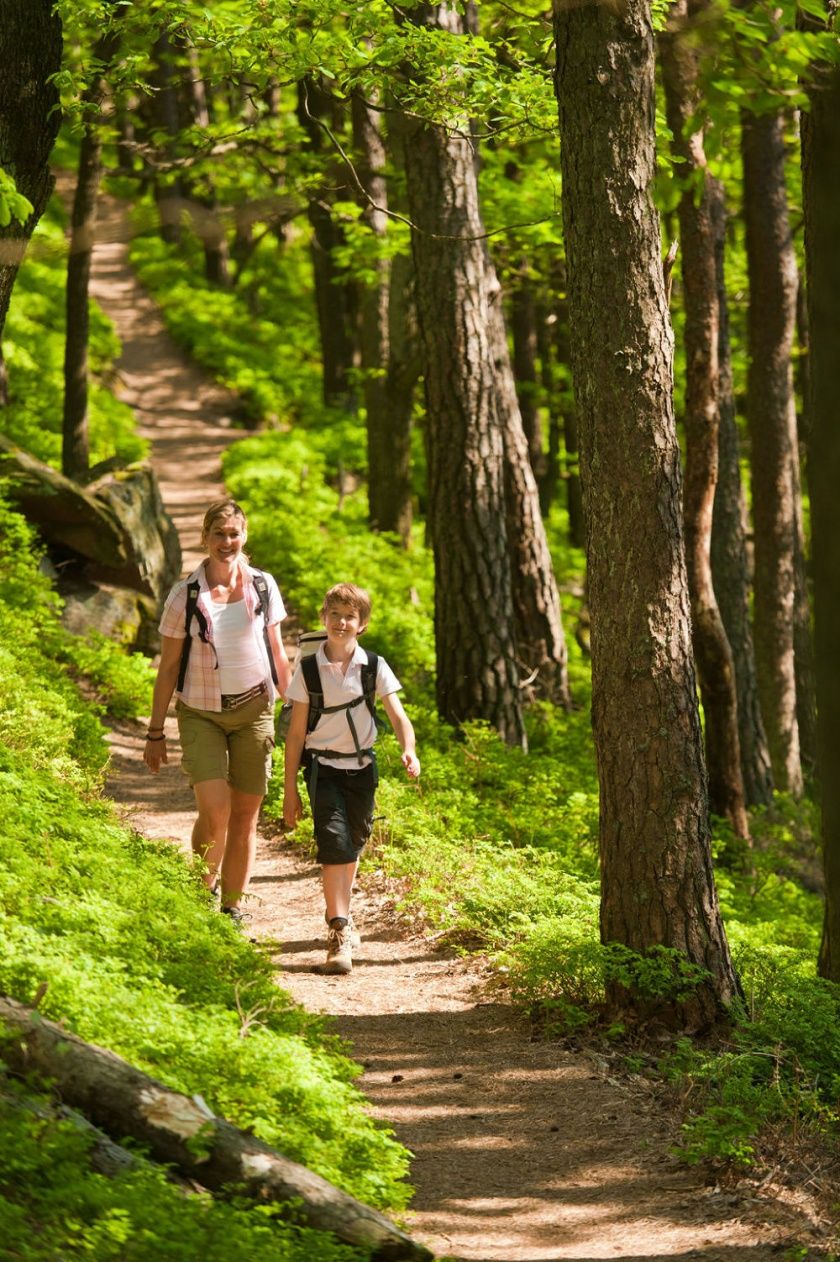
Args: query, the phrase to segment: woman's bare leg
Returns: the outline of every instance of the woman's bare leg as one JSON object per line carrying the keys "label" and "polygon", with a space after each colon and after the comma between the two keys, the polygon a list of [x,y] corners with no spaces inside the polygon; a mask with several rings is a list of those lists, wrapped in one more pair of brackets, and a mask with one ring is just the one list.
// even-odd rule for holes
{"label": "woman's bare leg", "polygon": [[263,795],[249,794],[230,787],[230,813],[227,826],[227,839],[222,866],[222,906],[238,907],[241,897],[247,892],[255,860],[257,822]]}
{"label": "woman's bare leg", "polygon": [[193,827],[191,841],[193,852],[206,862],[208,870],[204,877],[205,884],[210,888],[214,885],[221,867],[225,850],[231,805],[231,791],[227,781],[220,779],[199,782],[193,786],[198,811],[198,815]]}

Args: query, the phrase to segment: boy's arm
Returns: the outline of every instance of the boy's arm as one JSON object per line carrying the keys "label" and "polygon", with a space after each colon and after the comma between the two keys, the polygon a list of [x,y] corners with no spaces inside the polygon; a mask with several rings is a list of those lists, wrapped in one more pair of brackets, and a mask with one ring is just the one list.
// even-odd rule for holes
{"label": "boy's arm", "polygon": [[309,701],[293,701],[292,715],[284,747],[284,786],[283,817],[287,827],[294,828],[302,815],[302,804],[297,785],[297,776],[305,743],[309,710]]}
{"label": "boy's arm", "polygon": [[395,692],[382,697],[382,703],[402,751],[402,762],[410,778],[417,778],[420,774],[420,763],[415,751],[415,736],[413,727],[405,712],[399,697]]}

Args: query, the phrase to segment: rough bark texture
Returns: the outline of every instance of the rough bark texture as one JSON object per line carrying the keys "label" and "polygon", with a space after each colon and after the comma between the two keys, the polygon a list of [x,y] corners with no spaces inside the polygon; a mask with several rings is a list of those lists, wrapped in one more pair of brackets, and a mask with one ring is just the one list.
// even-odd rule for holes
{"label": "rough bark texture", "polygon": [[503,439],[505,499],[518,667],[529,696],[543,696],[567,708],[570,704],[566,648],[558,593],[540,507],[538,487],[520,411],[509,353],[499,283],[488,252],[486,259],[490,348],[496,375],[495,410]]}
{"label": "rough bark texture", "polygon": [[[457,723],[470,718],[487,718],[510,744],[525,744],[513,625],[513,603],[505,514],[504,449],[495,409],[496,375],[488,333],[489,312],[483,232],[477,197],[473,147],[466,122],[462,132],[405,120],[405,162],[427,407],[428,520],[434,555],[436,583],[435,623],[438,709],[443,717]],[[461,18],[449,5],[422,6],[410,12],[413,21],[462,32]]]}
{"label": "rough bark texture", "polygon": [[536,305],[526,259],[521,261],[512,288],[510,303],[513,352],[513,370],[521,419],[527,441],[530,461],[538,486],[545,476],[546,457],[543,448],[541,420],[537,404],[538,386],[537,358]]}
{"label": "rough bark texture", "polygon": [[718,469],[719,379],[719,309],[712,179],[707,169],[702,131],[689,131],[700,104],[699,51],[688,25],[707,8],[705,0],[677,0],[670,10],[668,27],[660,40],[667,117],[680,177],[686,183],[678,207],[682,252],[685,322],[686,391],[685,396],[685,480],[683,506],[694,646],[705,718],[705,741],[711,809],[729,819],[737,837],[748,838],[749,832],[741,765],[734,662],[713,586],[711,559],[712,520]]}
{"label": "rough bark texture", "polygon": [[672,403],[672,339],[664,285],[659,226],[649,191],[654,175],[654,41],[647,3],[630,0],[617,12],[606,6],[561,8],[556,11],[557,71],[565,234],[569,272],[572,361],[577,398],[587,541],[593,675],[593,719],[601,799],[602,938],[644,953],[658,947],[674,948],[709,973],[688,998],[652,1001],[613,982],[607,994],[612,1003],[660,1013],[693,1029],[714,1021],[726,1011],[738,988],[719,912],[711,865],[708,806],[691,642],[690,613],[682,534],[680,463]]}
{"label": "rough bark texture", "polygon": [[60,69],[62,46],[61,22],[54,14],[52,0],[3,0],[0,32],[0,166],[14,178],[18,189],[33,204],[33,213],[24,224],[12,223],[0,229],[0,340],[2,335],[13,287],[26,246],[45,207],[54,183],[47,163],[60,123],[58,90],[49,78]]}
{"label": "rough bark texture", "polygon": [[758,685],[776,786],[799,797],[803,790],[797,711],[794,635],[794,607],[796,587],[796,498],[798,490],[796,423],[792,383],[791,354],[796,315],[797,272],[790,231],[785,184],[783,123],[780,115],[744,115],[742,121],[742,151],[744,167],[744,210],[750,293],[748,328],[749,361],[747,399],[755,547],[754,632]]}
{"label": "rough bark texture", "polygon": [[[394,318],[397,357],[403,356],[405,340],[398,322],[405,319],[406,292],[397,292],[397,286],[406,284],[404,261],[398,266],[381,257],[375,261],[375,276],[362,286],[360,302],[360,343],[367,431],[369,521],[373,529],[396,532],[408,544],[412,519],[409,474],[411,415],[413,380],[408,381],[407,400],[401,403],[396,390],[400,370],[390,372],[391,295],[398,307]],[[352,116],[357,175],[366,195],[362,200],[364,222],[378,239],[384,240],[387,230],[388,193],[385,173],[386,153],[378,115],[357,93],[352,99]]]}
{"label": "rough bark texture", "polygon": [[[569,530],[569,541],[573,546],[583,549],[586,545],[586,534],[584,520],[583,497],[580,478],[578,433],[575,395],[571,388],[560,392],[558,399],[562,417],[561,425],[553,426],[550,422],[549,441],[549,465],[551,465],[555,448],[559,456],[561,429],[564,455],[563,477],[565,488]],[[571,372],[571,354],[569,334],[569,315],[565,269],[563,275],[557,277],[558,293],[555,299],[554,316],[554,344],[558,365],[562,366],[568,376]]]}
{"label": "rough bark texture", "polygon": [[16,1073],[35,1073],[52,1081],[65,1103],[80,1110],[90,1121],[117,1139],[128,1135],[146,1147],[156,1160],[171,1164],[209,1190],[289,1205],[289,1216],[370,1252],[373,1259],[431,1262],[431,1252],[413,1240],[382,1215],[338,1189],[319,1176],[212,1113],[201,1100],[176,1093],[111,1052],[88,1043],[5,996],[0,996],[0,1019],[15,1036],[4,1042],[4,1060]]}
{"label": "rough bark texture", "polygon": [[810,115],[803,117],[803,183],[810,352],[809,361],[810,476],[819,752],[822,771],[821,801],[826,899],[823,938],[819,962],[820,974],[840,983],[840,780],[833,766],[840,748],[840,672],[837,665],[840,624],[840,433],[836,412],[840,397],[840,357],[837,352],[837,331],[840,326],[840,135],[840,69],[814,67]]}
{"label": "rough bark texture", "polygon": [[421,372],[421,361],[416,306],[414,266],[411,255],[401,253],[391,261],[388,310],[389,319],[388,336],[389,351],[386,378],[386,409],[389,420],[388,453],[391,476],[381,481],[378,499],[378,513],[381,529],[394,531],[408,542],[412,520],[411,439],[416,388]]}
{"label": "rough bark texture", "polygon": [[[155,124],[166,138],[164,149],[165,157],[174,157],[175,141],[181,129],[181,118],[178,95],[177,75],[174,63],[176,56],[172,41],[167,33],[163,33],[156,40],[153,51],[153,82],[156,90],[151,102]],[[152,184],[160,220],[160,230],[163,240],[170,244],[179,244],[182,236],[181,217],[186,200],[183,182],[180,178],[162,180],[157,176]]]}
{"label": "rough bark texture", "polygon": [[719,471],[715,497],[711,553],[714,587],[733,657],[736,681],[740,755],[745,796],[747,806],[766,806],[772,802],[773,783],[770,757],[759,703],[750,612],[751,585],[746,542],[747,509],[741,481],[739,439],[733,386],[727,298],[724,267],[726,211],[722,184],[714,183],[713,190],[719,317],[718,370],[719,429],[718,434]]}

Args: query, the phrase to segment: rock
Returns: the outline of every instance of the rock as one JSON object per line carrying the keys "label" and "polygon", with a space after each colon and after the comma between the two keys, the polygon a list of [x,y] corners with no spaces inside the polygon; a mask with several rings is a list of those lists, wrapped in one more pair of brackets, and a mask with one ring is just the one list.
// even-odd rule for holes
{"label": "rock", "polygon": [[181,572],[181,550],[175,526],[164,510],[155,474],[145,462],[115,469],[111,460],[97,467],[100,476],[83,487],[0,436],[0,473],[8,480],[13,500],[42,537],[57,576],[57,588],[65,600],[64,623],[77,634],[91,627],[126,644],[152,652],[157,645],[156,624],[165,596]]}

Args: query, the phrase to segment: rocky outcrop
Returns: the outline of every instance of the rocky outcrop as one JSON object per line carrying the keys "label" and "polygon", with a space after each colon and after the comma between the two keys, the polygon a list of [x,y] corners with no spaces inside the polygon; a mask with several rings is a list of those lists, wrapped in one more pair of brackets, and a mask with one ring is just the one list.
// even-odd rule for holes
{"label": "rocky outcrop", "polygon": [[127,644],[150,651],[155,646],[157,621],[164,598],[181,571],[181,550],[174,524],[164,510],[154,472],[145,462],[108,470],[84,486],[72,481],[0,435],[0,474],[7,480],[12,498],[29,521],[35,526],[46,546],[56,577],[56,584],[65,601],[64,621],[76,633],[92,627]]}

